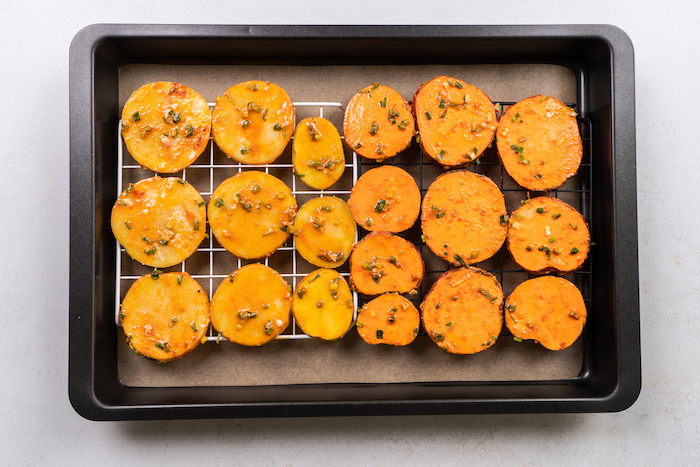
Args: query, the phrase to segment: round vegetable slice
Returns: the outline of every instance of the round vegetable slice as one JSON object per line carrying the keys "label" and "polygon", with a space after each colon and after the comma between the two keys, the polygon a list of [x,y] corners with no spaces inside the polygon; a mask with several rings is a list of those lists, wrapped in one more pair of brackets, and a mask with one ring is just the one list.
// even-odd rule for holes
{"label": "round vegetable slice", "polygon": [[553,97],[538,95],[523,100],[513,105],[502,115],[497,132],[497,143],[498,153],[505,169],[515,182],[526,189],[536,191],[545,191],[559,187],[577,172],[582,158],[582,142],[574,110]]}
{"label": "round vegetable slice", "polygon": [[334,268],[341,266],[348,258],[355,240],[356,230],[356,224],[346,202],[339,198],[331,196],[310,199],[299,210],[294,223],[295,246],[300,255],[310,263],[316,266]]}
{"label": "round vegetable slice", "polygon": [[116,239],[133,259],[145,265],[155,267],[168,267],[180,263],[193,254],[206,235],[206,216],[204,201],[196,189],[184,180],[177,178],[161,178],[156,176],[128,185],[127,189],[120,194],[111,212],[111,227]]}
{"label": "round vegetable slice", "polygon": [[148,274],[135,281],[126,293],[121,305],[119,318],[129,346],[137,354],[162,362],[180,358],[194,349],[205,336],[210,321],[209,302],[206,293],[187,272],[162,273],[156,269],[152,274]]}
{"label": "round vegetable slice", "polygon": [[264,265],[256,263],[240,268],[223,280],[212,297],[211,308],[211,321],[214,328],[228,340],[246,346],[260,346],[274,339],[288,327],[291,314],[291,288],[278,272]]}
{"label": "round vegetable slice", "polygon": [[127,101],[122,112],[121,132],[128,151],[141,166],[159,173],[172,173],[177,172],[189,166],[200,156],[207,146],[211,129],[211,112],[205,99],[192,89],[184,85],[172,82],[154,82],[145,85],[134,91]]}
{"label": "round vegetable slice", "polygon": [[217,97],[212,119],[212,135],[218,147],[231,159],[246,164],[270,164],[281,155],[292,136],[295,111],[292,101],[281,87],[266,81],[248,81],[231,87],[222,95]]}
{"label": "round vegetable slice", "polygon": [[503,324],[502,307],[504,299],[501,285],[492,274],[474,267],[464,267],[447,271],[437,280],[420,305],[423,325],[426,331],[433,341],[445,351],[456,354],[473,354],[491,347],[497,340]]}
{"label": "round vegetable slice", "polygon": [[492,142],[497,124],[494,104],[483,91],[461,80],[445,76],[438,76],[420,86],[413,99],[413,108],[419,130],[421,147],[426,154],[444,167],[454,167],[467,166],[477,160],[483,152]]}
{"label": "round vegetable slice", "polygon": [[403,169],[388,165],[372,169],[364,173],[357,181],[352,190],[348,203],[356,222],[368,231],[375,231],[401,232],[410,228],[418,218],[420,210],[421,193],[413,177]]}
{"label": "round vegetable slice", "polygon": [[420,253],[414,245],[403,238],[387,232],[374,232],[364,237],[354,248],[350,258],[350,275],[353,286],[358,292],[367,295],[376,295],[388,292],[407,293],[418,288],[424,276],[425,266]]}
{"label": "round vegetable slice", "polygon": [[506,325],[512,334],[519,339],[533,339],[546,348],[553,351],[565,349],[574,343],[581,334],[587,318],[587,310],[581,293],[574,284],[563,278],[548,276],[544,276],[525,281],[517,287],[507,299],[505,305],[505,319]]}
{"label": "round vegetable slice", "polygon": [[418,333],[420,324],[420,315],[414,304],[401,295],[394,293],[389,293],[379,296],[364,305],[358,312],[356,327],[361,338],[370,345],[383,344],[398,346],[404,346],[413,342]]}
{"label": "round vegetable slice", "polygon": [[219,243],[230,252],[240,258],[251,259],[263,258],[273,254],[289,237],[288,226],[293,223],[297,208],[297,204],[290,188],[275,176],[258,171],[245,171],[237,174],[221,183],[211,196],[208,207],[209,222],[213,233]]}
{"label": "round vegetable slice", "polygon": [[429,186],[422,204],[421,224],[426,243],[436,255],[458,266],[464,266],[486,260],[498,252],[506,238],[507,216],[504,196],[494,182],[485,176],[464,170],[447,172],[439,177]]}
{"label": "round vegetable slice", "polygon": [[588,227],[582,215],[571,206],[555,198],[549,197],[538,197],[530,200],[513,212],[508,222],[507,247],[515,262],[526,271],[539,274],[554,272],[561,274],[567,274],[580,268],[587,258],[590,247],[590,235]]}
{"label": "round vegetable slice", "polygon": [[410,106],[399,93],[389,87],[375,83],[362,89],[350,99],[345,112],[343,129],[346,142],[356,153],[368,159],[385,160],[394,156],[408,147],[415,133],[415,124]]}
{"label": "round vegetable slice", "polygon": [[318,117],[311,117],[302,120],[297,126],[293,144],[292,161],[295,175],[311,188],[324,189],[334,184],[343,174],[345,167],[345,158],[340,136],[334,125],[328,120]]}
{"label": "round vegetable slice", "polygon": [[306,335],[325,340],[334,340],[343,336],[352,325],[354,308],[352,294],[347,283],[337,271],[329,269],[318,269],[305,277],[297,284],[292,302],[292,312],[297,324]]}

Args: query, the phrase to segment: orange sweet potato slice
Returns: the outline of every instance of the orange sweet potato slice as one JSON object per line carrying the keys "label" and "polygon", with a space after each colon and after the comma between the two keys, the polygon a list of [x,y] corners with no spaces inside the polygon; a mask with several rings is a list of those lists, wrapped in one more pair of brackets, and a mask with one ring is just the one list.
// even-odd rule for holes
{"label": "orange sweet potato slice", "polygon": [[300,180],[311,188],[320,189],[326,189],[335,183],[343,174],[345,167],[345,158],[340,136],[334,125],[328,120],[318,117],[309,117],[301,121],[297,126],[293,144],[292,161],[295,174]]}
{"label": "orange sweet potato slice", "polygon": [[352,325],[354,308],[352,293],[347,282],[337,271],[330,269],[318,269],[309,274],[298,283],[293,295],[292,312],[296,322],[303,332],[309,336],[325,340],[334,340],[343,336]]}
{"label": "orange sweet potato slice", "polygon": [[206,293],[194,279],[186,272],[161,273],[155,270],[152,274],[145,275],[132,284],[122,302],[119,317],[129,346],[135,353],[160,362],[165,362],[180,358],[197,347],[206,334],[210,320],[209,303]]}
{"label": "orange sweet potato slice", "polygon": [[579,290],[574,284],[563,278],[548,276],[544,276],[525,281],[517,287],[507,299],[505,305],[505,318],[506,326],[515,337],[521,339],[533,339],[546,348],[553,351],[565,349],[574,343],[581,334],[587,318],[587,312],[584,300]]}
{"label": "orange sweet potato slice", "polygon": [[356,327],[359,334],[364,341],[371,345],[384,344],[396,346],[404,346],[413,342],[418,333],[420,324],[420,314],[414,305],[406,298],[395,293],[388,293],[379,296],[364,305],[358,312]]}
{"label": "orange sweet potato slice", "polygon": [[281,87],[266,81],[248,81],[231,87],[222,95],[217,97],[212,119],[212,135],[218,147],[231,159],[246,164],[268,164],[274,162],[282,153],[293,135],[295,110],[291,99]]}
{"label": "orange sweet potato slice", "polygon": [[376,295],[387,292],[407,293],[418,288],[424,276],[425,266],[420,253],[414,245],[403,238],[387,232],[374,232],[364,237],[355,247],[350,257],[350,275],[353,286],[358,292],[367,295]]}
{"label": "orange sweet potato slice", "polygon": [[259,346],[271,341],[287,328],[291,319],[291,288],[278,272],[264,265],[255,263],[240,268],[223,280],[212,297],[211,308],[211,321],[214,328],[228,340],[246,346]]}
{"label": "orange sweet potato slice", "polygon": [[590,235],[588,227],[582,215],[572,207],[560,200],[550,197],[536,197],[519,207],[511,216],[508,223],[507,247],[515,262],[528,272],[540,274],[552,272],[567,274],[580,268],[587,258],[590,247]]}
{"label": "orange sweet potato slice", "polygon": [[458,266],[464,266],[486,260],[498,252],[506,238],[506,229],[507,217],[504,196],[494,182],[487,177],[465,170],[447,172],[439,177],[430,185],[422,204],[421,224],[426,243],[436,255]]}
{"label": "orange sweet potato slice", "polygon": [[483,152],[492,142],[497,125],[496,115],[494,105],[485,93],[476,87],[458,79],[445,76],[438,76],[420,86],[413,99],[413,107],[419,132],[421,147],[428,156],[444,167],[453,167],[468,166],[479,158]]}
{"label": "orange sweet potato slice", "polygon": [[211,112],[205,99],[192,89],[184,85],[172,82],[153,82],[145,85],[136,90],[128,99],[123,109],[121,131],[128,151],[141,166],[159,173],[174,173],[186,168],[200,156],[208,144],[211,127]]}
{"label": "orange sweet potato slice", "polygon": [[398,167],[386,165],[366,171],[357,181],[352,190],[348,203],[356,222],[365,229],[371,231],[384,231],[396,233],[408,230],[416,221],[420,212],[421,193],[413,177],[404,170]]}
{"label": "orange sweet potato slice", "polygon": [[423,325],[427,333],[436,344],[449,353],[460,354],[473,354],[491,347],[496,341],[502,328],[503,319],[502,307],[504,299],[501,286],[494,276],[487,272],[473,267],[464,267],[447,271],[435,283],[420,305]]}
{"label": "orange sweet potato slice", "polygon": [[557,99],[547,96],[537,95],[523,100],[513,105],[502,115],[497,132],[497,146],[499,156],[507,173],[521,186],[531,191],[545,191],[559,187],[577,172],[582,158],[582,143],[575,112]]}
{"label": "orange sweet potato slice", "polygon": [[206,232],[206,213],[204,200],[193,186],[181,179],[172,177],[168,178],[152,177],[129,185],[119,196],[112,210],[111,217],[111,227],[116,239],[133,259],[145,265],[155,267],[168,267],[180,263],[192,255],[203,240]]}
{"label": "orange sweet potato slice", "polygon": [[346,142],[356,153],[368,159],[383,160],[391,158],[408,147],[415,133],[415,124],[410,106],[399,93],[389,87],[375,83],[362,89],[350,99],[345,112],[343,129]]}

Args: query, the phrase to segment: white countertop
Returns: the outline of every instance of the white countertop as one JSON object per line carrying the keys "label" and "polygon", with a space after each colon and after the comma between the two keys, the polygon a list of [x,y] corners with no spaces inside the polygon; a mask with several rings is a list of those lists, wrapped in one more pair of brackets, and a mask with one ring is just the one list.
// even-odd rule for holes
{"label": "white countertop", "polygon": [[[105,6],[85,1],[60,2],[4,0],[0,2],[0,37],[3,43],[0,82],[5,83],[0,114],[0,205],[5,226],[0,232],[3,253],[0,318],[2,362],[0,366],[0,461],[3,465],[68,464],[83,456],[81,464],[118,463],[163,464],[199,461],[203,464],[267,464],[282,465],[327,464],[530,464],[535,465],[635,463],[645,465],[699,463],[700,415],[698,408],[699,301],[700,253],[698,235],[700,161],[697,141],[700,125],[691,104],[699,101],[700,3],[693,1],[551,2],[536,0],[512,2],[406,1],[385,6],[375,1],[332,2],[283,0],[252,2],[124,1]],[[609,23],[625,29],[635,47],[639,246],[643,388],[638,401],[627,411],[615,414],[432,416],[95,423],[74,413],[67,396],[69,230],[68,51],[71,39],[83,26],[101,22],[236,24],[501,24]]]}

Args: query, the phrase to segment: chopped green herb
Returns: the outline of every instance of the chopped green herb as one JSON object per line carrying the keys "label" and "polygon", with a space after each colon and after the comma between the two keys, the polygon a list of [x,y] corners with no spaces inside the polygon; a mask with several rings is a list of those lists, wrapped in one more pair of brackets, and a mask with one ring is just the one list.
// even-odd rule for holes
{"label": "chopped green herb", "polygon": [[524,147],[522,146],[518,146],[514,144],[509,147],[517,154],[521,154],[523,153]]}
{"label": "chopped green herb", "polygon": [[200,227],[200,222],[199,220],[195,220],[193,226],[193,230],[198,231]]}
{"label": "chopped green herb", "polygon": [[579,251],[580,250],[576,247],[573,247],[571,250],[570,254],[577,254]]}
{"label": "chopped green herb", "polygon": [[168,239],[164,237],[160,237],[159,239],[159,243],[162,245],[166,245],[170,242],[169,241]]}
{"label": "chopped green herb", "polygon": [[250,153],[250,149],[249,149],[246,147],[242,147],[240,151],[240,153],[245,155],[246,154]]}
{"label": "chopped green herb", "polygon": [[261,116],[264,122],[265,120],[266,122],[267,112],[268,114],[268,109],[266,107],[263,112]]}
{"label": "chopped green herb", "polygon": [[297,292],[299,298],[303,298],[304,294],[307,292],[307,288],[305,286],[300,288],[299,288]]}
{"label": "chopped green herb", "polygon": [[354,149],[359,149],[363,146],[362,145],[361,143],[357,143],[354,147]]}
{"label": "chopped green herb", "polygon": [[426,239],[424,235],[425,234],[421,234],[421,242],[426,243]]}
{"label": "chopped green herb", "polygon": [[163,272],[163,271],[158,269],[154,269],[154,270],[151,274],[151,278],[155,280],[159,279],[160,274],[164,273]]}
{"label": "chopped green herb", "polygon": [[522,339],[517,337],[513,337],[513,340],[517,342],[522,342]]}
{"label": "chopped green herb", "polygon": [[438,301],[435,306],[436,309],[439,309],[441,307],[441,303],[442,302]]}
{"label": "chopped green herb", "polygon": [[512,313],[516,309],[516,305],[512,304],[508,304],[506,307],[506,310]]}
{"label": "chopped green herb", "polygon": [[241,123],[242,128],[247,129],[250,124],[250,121],[246,119]]}
{"label": "chopped green herb", "polygon": [[312,283],[313,282],[321,276],[321,275],[322,274],[318,273],[308,281],[308,283]]}
{"label": "chopped green herb", "polygon": [[552,237],[549,238],[549,243],[554,243],[556,239],[553,235]]}
{"label": "chopped green herb", "polygon": [[125,226],[130,230],[131,228],[131,222],[129,221],[124,221]]}
{"label": "chopped green herb", "polygon": [[132,114],[133,121],[140,121],[140,115],[138,111],[137,111]]}
{"label": "chopped green herb", "polygon": [[224,200],[221,198],[217,198],[219,197],[215,198],[214,205],[217,207],[223,207],[224,205]]}
{"label": "chopped green herb", "polygon": [[388,322],[390,323],[394,323],[395,321],[395,316],[391,316],[388,318]]}
{"label": "chopped green herb", "polygon": [[574,311],[570,311],[568,314],[570,317],[577,320],[580,319],[580,315],[576,312]]}
{"label": "chopped green herb", "polygon": [[380,105],[382,108],[386,108],[387,102],[387,97],[385,97],[380,101]]}
{"label": "chopped green herb", "polygon": [[199,203],[198,201],[198,207],[201,207],[205,205],[206,203],[204,201],[200,201]]}
{"label": "chopped green herb", "polygon": [[258,312],[256,311],[239,311],[237,315],[240,320],[241,318],[241,320],[254,318],[258,316]]}
{"label": "chopped green herb", "polygon": [[475,251],[471,253],[470,258],[470,259],[474,259],[478,257],[479,252],[477,251]]}
{"label": "chopped green herb", "polygon": [[526,245],[526,250],[529,251],[533,250],[532,249],[532,246],[528,245],[527,247]]}
{"label": "chopped green herb", "polygon": [[569,225],[573,228],[571,229],[576,230],[578,229],[578,225],[572,225],[570,222]]}
{"label": "chopped green herb", "polygon": [[499,217],[499,221],[500,225],[505,225],[506,223],[506,216],[504,215],[502,215]]}
{"label": "chopped green herb", "polygon": [[463,260],[459,254],[456,254],[455,253],[454,258],[461,266],[467,266],[467,263]]}
{"label": "chopped green herb", "polygon": [[127,187],[126,192],[128,194],[132,192],[135,187],[136,186],[132,183],[129,183]]}
{"label": "chopped green herb", "polygon": [[441,159],[446,153],[446,152],[443,148],[443,151],[442,149],[438,155],[438,159]]}
{"label": "chopped green herb", "polygon": [[254,194],[258,193],[261,189],[262,187],[257,183],[255,183],[251,190],[252,193]]}
{"label": "chopped green herb", "polygon": [[170,350],[169,343],[167,342],[161,343],[159,342],[155,344],[155,346],[166,352],[170,352]]}
{"label": "chopped green herb", "polygon": [[268,335],[272,334],[273,331],[274,333],[274,327],[271,321],[267,321],[264,327],[266,335]]}
{"label": "chopped green herb", "polygon": [[322,308],[323,306],[323,301],[321,300],[317,300],[316,304],[317,308]]}
{"label": "chopped green herb", "polygon": [[379,83],[373,83],[373,87],[370,89],[373,90],[377,89],[380,85]]}
{"label": "chopped green herb", "polygon": [[406,129],[406,126],[410,124],[410,121],[407,119],[403,120],[402,120],[398,126],[399,129],[403,131],[404,130]]}
{"label": "chopped green herb", "polygon": [[563,214],[560,213],[556,213],[552,215],[552,219],[556,220],[557,219]]}
{"label": "chopped green herb", "polygon": [[447,112],[447,108],[445,108],[445,110],[441,113],[439,117],[442,118],[444,118],[445,117]]}
{"label": "chopped green herb", "polygon": [[427,120],[431,120],[432,118],[430,111],[426,111],[425,113],[425,117],[426,115]]}
{"label": "chopped green herb", "polygon": [[535,176],[536,179],[540,179],[542,178],[542,174],[540,173],[536,173]]}
{"label": "chopped green herb", "polygon": [[433,340],[436,342],[441,342],[444,340],[444,336],[441,334],[433,334]]}
{"label": "chopped green herb", "polygon": [[382,329],[378,329],[375,334],[377,339],[383,339],[383,331]]}
{"label": "chopped green herb", "polygon": [[378,132],[378,127],[376,122],[372,122],[370,126],[369,134],[374,135]]}
{"label": "chopped green herb", "polygon": [[252,91],[256,91],[260,89],[259,88],[258,84],[254,83],[253,84],[249,83],[245,85],[245,88]]}
{"label": "chopped green herb", "polygon": [[178,286],[179,285],[183,284],[182,283],[183,277],[184,277],[183,275],[179,275],[177,279]]}
{"label": "chopped green herb", "polygon": [[157,246],[156,248],[155,246],[150,249],[145,249],[144,252],[147,255],[152,255],[156,253],[157,251]]}
{"label": "chopped green herb", "polygon": [[514,117],[510,120],[513,122],[515,122],[520,116],[519,112],[518,114],[517,112]]}
{"label": "chopped green herb", "polygon": [[278,123],[276,123],[273,127],[274,130],[276,131],[280,131],[284,128]]}
{"label": "chopped green herb", "polygon": [[372,224],[372,219],[370,218],[366,218],[366,222],[365,222],[367,227],[370,227]]}
{"label": "chopped green herb", "polygon": [[544,208],[540,207],[539,206],[536,210],[537,213],[540,214],[545,214],[546,212],[546,210]]}
{"label": "chopped green herb", "polygon": [[304,174],[298,173],[295,171],[293,171],[292,174],[297,177],[302,178],[306,175]]}
{"label": "chopped green herb", "polygon": [[382,213],[386,206],[386,200],[382,199],[378,199],[374,207],[374,211],[378,213]]}
{"label": "chopped green herb", "polygon": [[309,130],[310,136],[312,141],[315,141],[321,138],[321,135],[317,132],[315,128],[311,123],[307,123],[307,129]]}
{"label": "chopped green herb", "polygon": [[431,208],[432,210],[436,211],[436,217],[438,218],[442,218],[446,213],[445,211],[438,207],[433,205]]}

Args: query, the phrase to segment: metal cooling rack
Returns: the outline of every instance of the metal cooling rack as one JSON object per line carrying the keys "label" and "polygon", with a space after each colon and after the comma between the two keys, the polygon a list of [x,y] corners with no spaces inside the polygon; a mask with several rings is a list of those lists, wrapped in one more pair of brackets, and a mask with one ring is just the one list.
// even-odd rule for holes
{"label": "metal cooling rack", "polygon": [[[261,169],[269,174],[271,169],[287,169],[291,172],[293,163],[274,163],[263,165],[252,165],[237,163],[232,160],[228,163],[215,163],[215,144],[211,135],[208,147],[208,163],[203,164],[195,162],[189,169],[208,169],[209,191],[200,191],[200,195],[207,201],[215,189],[214,172],[221,169],[234,169],[239,172],[249,169]],[[231,274],[214,274],[215,253],[228,251],[224,248],[216,245],[207,219],[207,236],[195,253],[203,253],[209,256],[208,266],[209,270],[207,274],[191,274],[201,285],[208,284],[208,296],[210,300],[215,291],[214,280],[222,280]],[[125,251],[118,242],[116,248],[115,311],[115,321],[119,327],[119,315],[122,291],[122,281],[134,281],[143,276],[125,274],[122,262],[122,255]],[[294,235],[278,250],[291,252],[292,262],[291,271],[276,271],[295,289],[297,281],[309,274],[299,272],[297,256],[295,252]],[[126,171],[143,169],[139,164],[124,164],[124,146],[121,136],[121,120],[118,125],[118,146],[117,197],[124,189],[124,175]],[[323,196],[330,195],[349,195],[351,190],[314,190],[297,181],[297,177],[292,176],[291,190],[296,199],[299,195]],[[337,102],[294,102],[295,108],[304,107],[318,108],[318,117],[324,117],[324,109],[331,108],[342,109],[342,104]],[[311,337],[303,333],[298,329],[292,315],[291,325],[276,339],[307,339]],[[345,170],[352,170],[352,186],[358,180],[358,154],[352,152],[351,161],[346,160]],[[207,334],[207,341],[226,340],[223,336],[219,336],[210,324]],[[357,292],[353,292],[353,300],[355,304],[353,324],[356,318],[358,298]],[[180,272],[186,272],[187,259],[180,264]],[[244,265],[240,258],[236,258],[237,270]],[[187,180],[187,168],[182,171],[181,179]],[[269,267],[270,256],[261,261]],[[349,279],[349,272],[340,272],[342,276]],[[296,128],[296,115],[295,113],[294,128]],[[215,104],[207,103],[213,109]],[[358,241],[358,232],[354,240]],[[230,257],[235,257],[229,253]]]}
{"label": "metal cooling rack", "polygon": [[[579,116],[578,121],[583,143],[583,157],[577,176],[550,194],[557,198],[565,195],[578,197],[579,210],[588,224],[592,239],[594,231],[592,220],[592,124]],[[406,151],[383,163],[362,159],[352,150],[351,160],[346,162],[346,170],[352,169],[352,185],[366,170],[388,164],[402,168],[412,174],[418,171],[417,183],[423,197],[435,177],[428,175],[428,167],[435,167],[419,147],[417,151]],[[493,148],[485,152],[476,163],[467,169],[489,176],[504,194],[515,195],[522,201],[530,197],[530,191],[516,185],[505,171]],[[214,164],[215,144],[210,136],[208,151],[210,161],[206,164],[193,164],[190,168],[209,169],[209,191],[199,192],[205,199],[214,192],[214,170],[219,169],[235,169],[240,172],[246,169],[263,169],[267,174],[272,169],[292,169],[292,163],[274,163],[266,165],[249,165],[237,163]],[[514,274],[527,274],[528,279],[536,276],[522,271],[509,259],[505,244],[496,255],[490,259],[473,265],[486,270],[498,278],[502,286],[507,275]],[[209,255],[209,274],[191,274],[194,279],[208,283],[210,299],[214,292],[214,281],[223,279],[230,274],[214,274],[214,253],[228,251],[221,247],[215,246],[213,236],[207,222],[208,244],[196,250]],[[592,289],[592,258],[590,254],[583,267],[569,276],[581,291],[589,313]],[[450,263],[440,259],[441,267],[426,268],[425,277],[417,293],[406,295],[417,306],[422,301],[436,277],[453,267]],[[117,243],[116,251],[115,322],[119,325],[119,310],[121,299],[122,280],[134,281],[142,276],[123,274],[121,257],[125,250]],[[288,251],[292,253],[292,270],[288,272],[279,272],[295,289],[297,281],[308,273],[299,273],[293,235],[290,244],[286,243],[276,251]],[[118,162],[117,197],[123,190],[123,175],[127,170],[142,169],[139,165],[124,165],[124,151],[119,122],[118,127]],[[351,190],[312,190],[305,186],[298,188],[297,177],[292,177],[292,191],[295,197],[302,195],[322,196],[329,195],[349,195]],[[434,255],[420,237],[420,219],[408,232],[397,234],[415,243],[424,258]],[[318,116],[323,117],[324,108],[337,108],[343,110],[342,104],[335,102],[294,102],[295,107],[318,107]],[[292,323],[277,339],[305,339],[311,337],[298,330],[292,316]],[[357,314],[357,309],[375,297],[353,293],[355,306],[353,322]],[[207,336],[208,341],[226,340],[216,334],[210,324]],[[516,102],[501,102],[496,104],[499,115]],[[356,241],[367,233],[358,226]],[[495,166],[499,171],[498,177],[488,174]],[[181,265],[181,272],[186,272],[186,259]],[[238,269],[243,265],[241,258],[236,258]],[[187,169],[183,169],[181,178],[186,180]],[[510,334],[504,326],[502,336]],[[576,110],[576,104],[566,103],[570,107]],[[264,264],[269,265],[270,258],[264,258]],[[347,279],[349,272],[340,272]],[[418,335],[426,335],[422,330]]]}

